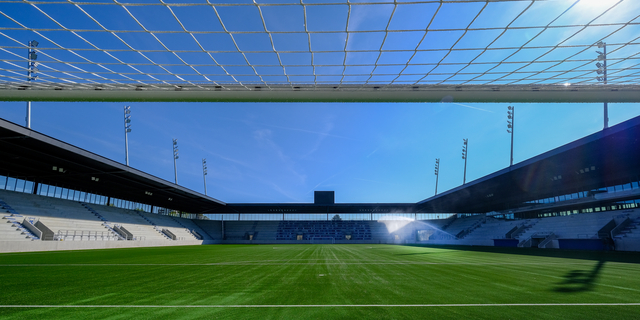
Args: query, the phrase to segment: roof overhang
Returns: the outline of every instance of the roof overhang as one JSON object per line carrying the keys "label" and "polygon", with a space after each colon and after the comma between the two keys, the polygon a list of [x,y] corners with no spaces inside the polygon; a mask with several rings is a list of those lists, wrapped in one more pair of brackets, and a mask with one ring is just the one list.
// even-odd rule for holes
{"label": "roof overhang", "polygon": [[[640,180],[640,116],[575,141],[499,171],[422,201],[418,203],[417,207],[420,212],[483,212],[506,210],[516,208],[528,201],[563,195],[631,182]],[[549,131],[555,128],[544,128]]]}
{"label": "roof overhang", "polygon": [[214,213],[258,214],[298,214],[302,213],[309,214],[339,214],[348,213],[371,214],[400,213],[415,213],[416,203],[344,203],[326,204],[304,203],[283,203],[279,204],[263,203],[235,203],[233,204],[228,204],[224,207],[216,207]]}
{"label": "roof overhang", "polygon": [[2,152],[0,159],[0,174],[18,178],[121,199],[193,213],[202,213],[216,207],[225,207],[223,202],[109,159],[13,123],[0,119],[0,148]]}

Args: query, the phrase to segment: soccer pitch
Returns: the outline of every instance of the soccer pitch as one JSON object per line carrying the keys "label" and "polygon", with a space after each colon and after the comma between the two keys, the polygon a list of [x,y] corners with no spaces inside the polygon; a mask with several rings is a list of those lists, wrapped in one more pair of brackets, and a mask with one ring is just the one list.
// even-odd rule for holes
{"label": "soccer pitch", "polygon": [[0,254],[0,319],[54,318],[173,319],[277,319],[336,318],[399,319],[403,318],[544,319],[631,319],[640,316],[640,259],[638,253],[577,252],[573,251],[484,248],[426,247],[382,245],[211,245],[205,246],[170,247]]}

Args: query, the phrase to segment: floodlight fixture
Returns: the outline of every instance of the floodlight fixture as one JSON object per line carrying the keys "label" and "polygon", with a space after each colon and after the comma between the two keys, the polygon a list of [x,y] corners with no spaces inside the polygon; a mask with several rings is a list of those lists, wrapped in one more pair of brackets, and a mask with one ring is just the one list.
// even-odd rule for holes
{"label": "floodlight fixture", "polygon": [[177,169],[177,161],[175,160],[179,159],[178,152],[178,148],[177,139],[173,139],[173,152],[174,168],[175,184],[178,184]]}
{"label": "floodlight fixture", "polygon": [[437,195],[437,191],[439,175],[440,159],[441,158],[436,158],[435,165],[436,184],[435,187],[435,195]]}
{"label": "floodlight fixture", "polygon": [[127,166],[129,166],[128,145],[128,133],[131,132],[131,113],[130,106],[125,106],[124,109],[124,121],[125,141],[125,162]]}
{"label": "floodlight fixture", "polygon": [[466,182],[466,170],[467,166],[468,150],[468,139],[463,139],[462,160],[463,158],[465,161],[464,167],[463,184],[467,183]]}
{"label": "floodlight fixture", "polygon": [[207,195],[206,179],[207,173],[208,175],[207,168],[206,158],[205,158],[202,159],[203,171],[204,189],[205,195]]}
{"label": "floodlight fixture", "polygon": [[507,131],[511,136],[511,145],[510,162],[510,166],[514,165],[513,164],[513,145],[514,135],[515,115],[515,107],[513,106],[508,106],[508,114],[507,119],[508,117],[507,124]]}

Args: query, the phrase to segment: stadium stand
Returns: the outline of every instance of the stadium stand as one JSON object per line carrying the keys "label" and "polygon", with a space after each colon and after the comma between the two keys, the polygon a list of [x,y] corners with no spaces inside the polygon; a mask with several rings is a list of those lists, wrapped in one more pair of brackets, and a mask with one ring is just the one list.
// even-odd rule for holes
{"label": "stadium stand", "polygon": [[213,240],[217,240],[218,241],[223,239],[222,225],[222,221],[202,220],[192,220],[192,223],[199,227],[205,234]]}
{"label": "stadium stand", "polygon": [[[640,213],[637,209],[573,214],[552,217],[523,219],[501,219],[483,214],[454,216],[447,219],[427,220],[382,220],[378,221],[358,220],[326,221],[224,221],[194,220],[119,208],[10,191],[0,190],[0,203],[5,223],[0,224],[0,242],[32,242],[40,239],[23,224],[42,224],[52,231],[54,242],[137,242],[139,246],[155,243],[219,243],[414,243],[490,245],[494,241],[504,239],[517,242],[519,247],[570,248],[604,250],[618,244],[623,248],[635,250],[640,234],[637,227],[640,223]],[[606,242],[615,238],[615,243]],[[121,228],[126,232],[118,232]]]}
{"label": "stadium stand", "polygon": [[[606,238],[611,235],[602,235],[598,232],[613,220],[614,226],[622,222],[627,218],[636,221],[640,215],[633,210],[631,212],[623,213],[613,211],[611,212],[586,213],[582,214],[538,219],[532,227],[517,237],[520,241],[521,246],[530,246],[536,243],[530,239],[545,237],[552,234],[559,239],[597,239]],[[553,244],[551,246],[557,248],[557,245]],[[526,245],[529,240],[530,244]]]}
{"label": "stadium stand", "polygon": [[256,227],[259,222],[255,221],[224,221],[224,240],[250,240],[255,232]]}
{"label": "stadium stand", "polygon": [[526,224],[527,221],[502,220],[489,217],[487,217],[486,221],[480,225],[475,229],[467,234],[464,238],[470,240],[493,239],[497,239],[506,238],[508,233],[512,230]]}
{"label": "stadium stand", "polygon": [[[165,229],[176,236],[176,240],[199,240],[188,228],[172,217],[163,215],[153,214],[137,211],[138,214],[144,218],[150,223],[160,230]],[[201,234],[205,232],[197,232]]]}
{"label": "stadium stand", "polygon": [[614,238],[618,239],[629,238],[640,238],[640,233],[638,229],[638,227],[640,224],[640,217],[637,216],[633,219],[629,218],[629,223],[624,226],[618,233],[614,235]]}
{"label": "stadium stand", "polygon": [[476,228],[480,227],[481,224],[485,221],[486,217],[485,215],[477,215],[464,218],[459,218],[455,220],[447,227],[443,229],[443,230],[452,235],[454,235],[459,238],[463,238],[467,234],[471,232]]}
{"label": "stadium stand", "polygon": [[[75,201],[11,191],[0,190],[0,203],[3,222],[0,226],[0,240],[3,244],[3,251],[33,251],[58,249],[89,249],[93,248],[178,245],[201,244],[205,241],[214,240],[211,236],[191,220],[187,219],[148,213],[102,205],[83,203]],[[28,246],[16,244],[25,242],[33,244]]]}
{"label": "stadium stand", "polygon": [[155,229],[150,223],[137,213],[131,210],[121,209],[113,207],[92,204],[86,206],[94,210],[103,216],[104,218],[115,226],[122,226],[133,235],[133,240],[163,240],[168,239]]}
{"label": "stadium stand", "polygon": [[370,225],[365,221],[358,221],[350,220],[348,221],[280,221],[277,231],[276,240],[365,240],[372,240]]}
{"label": "stadium stand", "polygon": [[374,243],[393,243],[393,236],[391,236],[387,227],[385,224],[377,221],[369,221],[369,228],[371,233],[371,237]]}
{"label": "stadium stand", "polygon": [[[121,171],[119,166],[96,156],[88,158],[74,147],[59,141],[52,145],[49,138],[28,130],[29,136],[11,129],[14,125],[5,123],[0,127],[1,143],[19,143],[7,146],[13,153],[12,158],[29,158],[39,164],[40,158],[32,156],[49,150],[52,158],[65,158],[65,170],[70,170],[80,159],[96,170],[105,166],[122,175],[110,177],[117,183],[119,194],[104,195],[111,189],[105,188],[89,193],[64,189],[41,179],[48,179],[50,168],[41,172],[6,161],[0,167],[19,177],[35,177],[27,191],[26,178],[21,188],[17,178],[2,175],[5,190],[0,190],[0,213],[4,221],[0,229],[0,248],[3,252],[178,245],[213,243],[349,243],[439,244],[640,251],[640,203],[639,194],[640,154],[636,137],[640,134],[640,116],[553,150],[516,165],[429,198],[416,204],[347,204],[325,203],[299,204],[227,204],[140,172]],[[157,198],[164,199],[169,195],[176,198],[149,204],[134,194],[143,189],[166,191]],[[371,220],[304,220],[318,218],[317,212],[326,212],[327,219],[334,214],[358,214]],[[247,220],[243,214],[267,213],[268,219],[278,218],[281,211],[283,219],[286,212],[294,213],[301,220]],[[579,164],[567,163],[566,159],[582,154],[600,154],[603,149],[610,158],[605,161],[595,156]],[[61,174],[58,183],[84,190],[87,185],[77,182],[73,176]],[[532,192],[524,192],[517,184],[532,176],[541,177]],[[557,168],[562,173],[549,176],[534,174],[540,166]],[[221,217],[238,217],[235,221],[206,221],[206,214]],[[625,168],[614,174],[602,175],[608,167]],[[420,216],[449,217],[445,219],[417,220]],[[181,207],[168,210],[163,201],[175,203]],[[132,177],[140,180],[140,186],[129,186]],[[134,210],[123,209],[105,204],[109,204],[133,208],[148,207]],[[487,192],[502,192],[500,200]],[[120,196],[131,203],[123,205]],[[27,140],[35,145],[20,144]],[[34,165],[29,168],[47,167],[43,165]],[[178,218],[178,214],[191,219]],[[450,212],[443,215],[435,212]]]}
{"label": "stadium stand", "polygon": [[47,197],[11,192],[3,191],[0,195],[4,201],[10,205],[17,212],[21,214],[34,225],[38,221],[54,232],[54,240],[64,240],[68,241],[79,240],[116,240],[120,237],[113,232],[109,226],[103,221],[76,202]]}

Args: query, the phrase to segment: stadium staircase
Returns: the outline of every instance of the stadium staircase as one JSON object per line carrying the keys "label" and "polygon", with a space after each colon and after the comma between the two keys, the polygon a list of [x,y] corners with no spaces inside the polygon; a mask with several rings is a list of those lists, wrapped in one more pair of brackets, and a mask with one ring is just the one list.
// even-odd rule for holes
{"label": "stadium staircase", "polygon": [[535,224],[539,222],[540,219],[532,219],[530,220],[526,220],[522,223],[513,228],[513,229],[505,234],[505,238],[508,239],[519,239],[520,236],[528,230],[535,226]]}
{"label": "stadium staircase", "polygon": [[122,231],[116,230],[115,230],[113,226],[111,226],[106,218],[105,218],[99,213],[90,207],[87,203],[82,203],[81,201],[81,205],[103,222],[103,225],[114,234],[116,235],[118,241],[119,240],[132,240],[132,237],[131,239],[127,237],[126,233],[125,231],[125,236],[121,235]]}
{"label": "stadium staircase", "polygon": [[481,224],[485,221],[486,217],[485,215],[476,215],[468,217],[457,218],[450,223],[446,228],[442,229],[443,230],[459,239],[463,238],[475,229],[481,226]]}
{"label": "stadium staircase", "polygon": [[40,229],[39,223],[43,228],[50,229],[54,234],[53,240],[117,240],[118,236],[99,219],[94,215],[90,215],[85,208],[78,203],[73,201],[16,192],[5,192],[3,194],[3,199],[5,203],[9,203],[14,210],[19,212]]}
{"label": "stadium staircase", "polygon": [[134,210],[135,213],[139,215],[150,224],[152,225],[154,230],[163,236],[164,236],[165,239],[172,240],[171,237],[166,234],[152,221],[139,211],[136,211]]}
{"label": "stadium staircase", "polygon": [[191,220],[191,224],[192,223],[198,227],[207,235],[211,238],[210,240],[223,240],[222,227],[222,221],[204,220]]}
{"label": "stadium staircase", "polygon": [[510,220],[501,220],[489,217],[487,217],[486,221],[474,229],[468,232],[464,238],[468,240],[500,239],[506,238],[508,233],[513,230],[516,230],[520,227],[522,227],[522,223],[518,221]]}
{"label": "stadium staircase", "polygon": [[[152,214],[139,211],[135,211],[153,225],[155,228],[157,230],[170,239],[175,240],[200,240],[187,228],[180,222],[176,221],[177,218],[168,215]],[[163,232],[163,229],[165,229],[170,232]],[[172,238],[175,236],[175,239]]]}
{"label": "stadium staircase", "polygon": [[154,240],[165,241],[168,239],[165,236],[158,233],[154,226],[137,213],[137,211],[127,209],[123,209],[109,206],[91,204],[91,208],[112,224],[114,230],[120,230],[124,229],[131,234],[131,240],[141,241],[146,240]]}
{"label": "stadium staircase", "polygon": [[8,220],[6,224],[0,224],[0,241],[28,240],[40,240],[40,238],[35,235],[30,231],[23,226],[20,220],[24,220],[24,217],[16,211],[8,204],[2,200],[0,200],[0,207],[5,213],[2,219]]}
{"label": "stadium staircase", "polygon": [[[187,230],[196,240],[205,240],[205,236],[207,234],[196,225],[191,222],[190,220],[169,216],[171,219],[183,228]],[[206,240],[210,240],[208,236]]]}
{"label": "stadium staircase", "polygon": [[638,227],[640,224],[640,217],[627,217],[619,226],[621,227],[619,231],[615,229],[611,231],[614,239],[630,238],[640,238],[640,234],[638,231]]}

